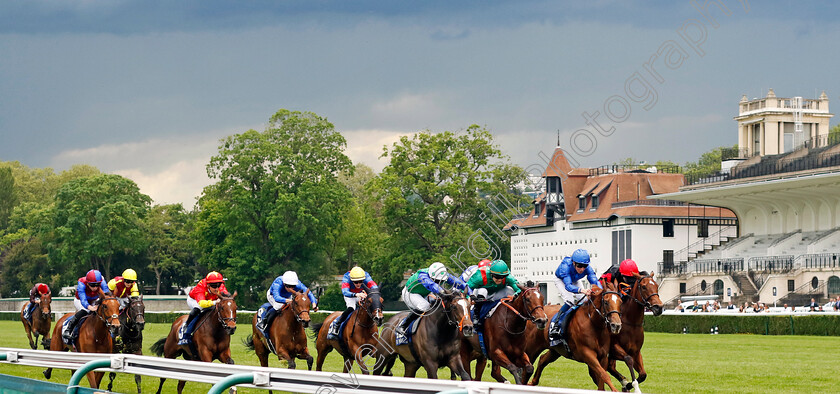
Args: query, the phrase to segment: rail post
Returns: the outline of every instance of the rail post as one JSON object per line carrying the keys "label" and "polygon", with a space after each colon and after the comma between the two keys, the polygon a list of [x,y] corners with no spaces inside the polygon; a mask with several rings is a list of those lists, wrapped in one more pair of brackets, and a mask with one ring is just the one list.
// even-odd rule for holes
{"label": "rail post", "polygon": [[93,360],[85,364],[79,369],[74,372],[68,384],[67,393],[70,394],[75,394],[78,386],[83,376],[87,373],[96,369],[102,368],[106,368],[111,366],[111,358],[94,360]]}

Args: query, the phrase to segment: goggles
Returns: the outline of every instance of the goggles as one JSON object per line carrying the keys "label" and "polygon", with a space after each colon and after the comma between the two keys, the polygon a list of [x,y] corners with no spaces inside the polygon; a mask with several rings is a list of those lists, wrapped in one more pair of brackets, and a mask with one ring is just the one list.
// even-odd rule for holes
{"label": "goggles", "polygon": [[89,285],[87,286],[92,287],[100,287],[100,283],[98,282],[92,282],[87,284]]}
{"label": "goggles", "polygon": [[493,279],[504,279],[508,276],[506,275],[493,274],[491,275]]}
{"label": "goggles", "polygon": [[586,264],[576,263],[573,265],[577,268],[585,268],[589,265]]}
{"label": "goggles", "polygon": [[212,288],[219,288],[221,285],[222,284],[218,282],[216,283],[209,283],[208,286]]}

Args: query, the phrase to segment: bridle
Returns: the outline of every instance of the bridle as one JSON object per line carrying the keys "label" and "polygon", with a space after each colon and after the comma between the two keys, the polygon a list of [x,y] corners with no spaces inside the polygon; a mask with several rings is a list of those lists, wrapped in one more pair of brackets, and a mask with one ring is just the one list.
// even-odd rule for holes
{"label": "bridle", "polygon": [[[508,297],[508,298],[501,300],[501,304],[505,305],[509,309],[517,316],[523,320],[534,322],[539,319],[534,316],[534,312],[539,309],[543,309],[543,313],[547,321],[547,316],[544,310],[544,305],[538,305],[530,309],[528,309],[531,303],[526,296],[530,291],[537,291],[537,288],[533,287],[531,288],[527,288],[513,298]],[[517,309],[509,304],[520,298],[522,298],[523,305],[526,315],[521,314]],[[506,318],[504,325],[505,331],[513,335],[521,335],[527,328],[527,324],[522,331],[516,332],[512,332],[508,327]]]}
{"label": "bridle", "polygon": [[[366,291],[367,297],[366,295],[365,300],[361,301],[356,309],[360,309],[364,310],[367,315],[371,318],[371,325],[366,325],[359,323],[362,328],[368,328],[376,326],[375,315],[375,310],[381,310],[381,306],[373,311],[369,310],[369,308],[373,308],[374,304],[374,300],[370,297],[380,297],[379,291],[370,291]],[[358,313],[357,311],[355,320],[358,321]],[[364,304],[367,303],[367,305]]]}
{"label": "bridle", "polygon": [[[600,307],[594,308],[597,313],[603,317],[605,324],[609,324],[609,316],[614,313],[618,315],[620,320],[621,316],[620,307],[616,310],[610,310],[605,313],[601,309],[606,309],[607,303],[607,295],[612,294],[617,295],[620,301],[621,295],[619,292],[605,289],[600,295],[601,299]],[[594,307],[594,299],[593,302]]]}
{"label": "bridle", "polygon": [[292,311],[296,318],[297,322],[302,324],[306,322],[301,316],[303,313],[308,311],[308,309],[303,309],[302,307],[300,311],[296,310],[298,305],[297,297],[301,296],[306,297],[304,293],[295,292],[291,307]]}
{"label": "bridle", "polygon": [[140,306],[143,305],[142,300],[129,298],[129,302],[125,309],[127,319],[126,320],[127,323],[130,322],[132,326],[138,325],[137,320],[140,317],[144,315],[144,313],[140,311]]}
{"label": "bridle", "polygon": [[119,321],[119,306],[117,306],[117,312],[112,314],[110,317],[106,316],[103,316],[104,310],[103,306],[104,302],[110,300],[114,300],[119,303],[118,299],[114,297],[108,297],[103,299],[99,302],[98,307],[96,312],[96,316],[104,323],[109,330],[113,330],[113,325],[112,321],[115,320]]}
{"label": "bridle", "polygon": [[45,318],[47,317],[52,313],[44,312],[43,303],[45,299],[50,299],[51,302],[51,296],[48,294],[46,294],[41,297],[40,296],[41,302],[37,304],[36,304],[39,312],[42,318]]}
{"label": "bridle", "polygon": [[[641,281],[647,278],[653,278],[648,275],[640,277],[636,280],[632,289],[630,293],[631,298],[637,303],[648,309],[652,308],[652,305],[650,303],[650,299],[654,296],[658,296],[658,293],[653,293],[642,299],[639,298],[642,296],[640,286]],[[637,294],[638,293],[639,297],[637,297],[633,294]]]}
{"label": "bridle", "polygon": [[219,321],[226,330],[229,330],[231,327],[226,323],[233,321],[234,323],[234,329],[235,327],[235,322],[236,318],[235,316],[235,312],[231,311],[230,314],[231,316],[227,317],[223,316],[222,311],[224,308],[221,307],[221,304],[227,301],[233,302],[233,298],[222,298],[218,305],[216,305],[216,313]]}
{"label": "bridle", "polygon": [[468,319],[469,311],[469,307],[465,313],[458,322],[454,321],[451,316],[452,310],[457,304],[457,300],[462,300],[466,301],[466,297],[465,297],[460,293],[454,296],[448,307],[443,298],[439,298],[449,325],[457,325],[459,332],[463,332],[464,323]]}

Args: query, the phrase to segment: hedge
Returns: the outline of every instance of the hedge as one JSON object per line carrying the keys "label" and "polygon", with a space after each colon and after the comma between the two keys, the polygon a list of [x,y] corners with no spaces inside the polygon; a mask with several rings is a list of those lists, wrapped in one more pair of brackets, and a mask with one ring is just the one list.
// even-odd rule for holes
{"label": "hedge", "polygon": [[745,316],[741,315],[669,315],[654,316],[645,316],[645,331],[652,332],[682,333],[684,328],[689,333],[709,333],[712,328],[717,326],[720,334],[793,335],[830,336],[840,336],[840,315],[823,315],[809,316],[787,315]]}
{"label": "hedge", "polygon": [[[151,323],[171,323],[180,316],[185,315],[182,313],[151,313],[147,312],[145,315],[146,322]],[[237,312],[237,324],[245,324],[250,325],[252,321],[254,312]],[[322,312],[315,312],[310,313],[311,323],[314,324],[320,323],[324,321],[328,315],[328,313]],[[20,317],[20,312],[0,312],[0,320],[8,320],[19,321]],[[384,316],[386,321],[393,315],[391,314],[385,314]]]}

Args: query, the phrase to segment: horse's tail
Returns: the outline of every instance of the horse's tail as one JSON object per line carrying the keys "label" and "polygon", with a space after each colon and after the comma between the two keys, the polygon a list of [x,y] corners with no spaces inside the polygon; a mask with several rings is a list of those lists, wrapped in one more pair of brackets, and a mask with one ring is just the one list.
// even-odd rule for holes
{"label": "horse's tail", "polygon": [[151,345],[150,349],[154,354],[158,356],[162,356],[164,352],[164,348],[167,337],[163,337]]}
{"label": "horse's tail", "polygon": [[254,341],[253,334],[250,334],[246,336],[248,337],[243,338],[242,341],[243,345],[250,351],[254,351]]}
{"label": "horse's tail", "polygon": [[309,336],[313,339],[316,339],[319,334],[320,331],[324,324],[322,321],[321,323],[317,323],[310,326],[312,332]]}

